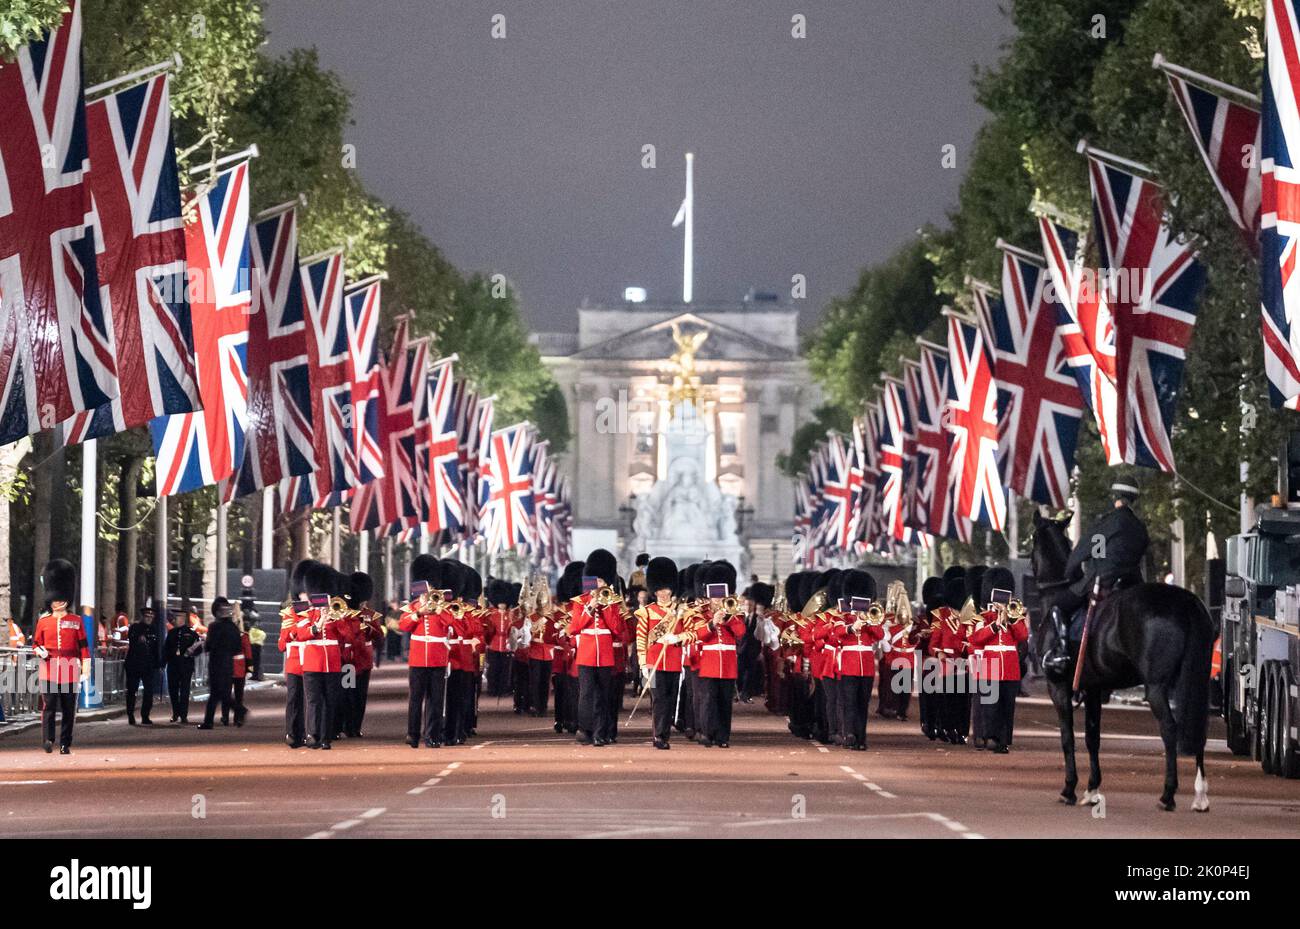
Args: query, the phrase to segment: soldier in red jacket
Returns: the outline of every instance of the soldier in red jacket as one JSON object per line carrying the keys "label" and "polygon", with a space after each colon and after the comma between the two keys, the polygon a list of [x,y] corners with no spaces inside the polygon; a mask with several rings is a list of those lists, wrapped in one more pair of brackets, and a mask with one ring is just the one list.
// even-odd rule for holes
{"label": "soldier in red jacket", "polygon": [[[525,618],[529,626],[528,643],[528,688],[527,711],[530,716],[541,717],[546,714],[551,679],[554,671],[554,661],[558,643],[557,617],[552,616],[553,609],[547,597],[538,596],[531,605],[532,608]],[[559,611],[560,619],[564,619],[563,611]]]}
{"label": "soldier in red jacket", "polygon": [[877,715],[906,720],[915,673],[915,655],[918,641],[913,623],[913,610],[909,602],[904,613],[886,612],[883,642],[884,648],[883,660],[885,667],[879,675],[878,702]]}
{"label": "soldier in red jacket", "polygon": [[737,646],[746,633],[746,623],[738,606],[734,611],[724,608],[724,599],[735,595],[737,570],[725,560],[708,564],[705,577],[705,592],[708,603],[703,609],[704,622],[695,629],[700,649],[699,676],[702,704],[696,708],[703,727],[703,737],[698,741],[703,747],[729,748],[733,703],[738,667]]}
{"label": "soldier in red jacket", "polygon": [[938,739],[939,729],[936,695],[931,692],[932,688],[930,683],[934,678],[934,665],[936,661],[931,644],[937,618],[936,612],[941,606],[943,587],[942,578],[931,576],[922,583],[921,594],[922,606],[916,611],[912,636],[916,643],[920,664],[917,670],[919,715],[921,731],[930,740]]}
{"label": "soldier in red jacket", "polygon": [[306,711],[307,747],[329,750],[342,705],[342,654],[344,646],[353,644],[353,633],[347,621],[349,609],[342,595],[346,588],[346,578],[327,565],[320,564],[307,571],[305,582],[311,605],[308,611],[308,623],[297,627],[297,639],[305,643],[302,660]]}
{"label": "soldier in red jacket", "polygon": [[355,572],[348,577],[348,589],[345,597],[350,611],[346,619],[352,640],[343,646],[343,711],[335,728],[350,738],[361,738],[364,734],[362,728],[366,711],[371,674],[375,665],[375,649],[381,648],[386,636],[382,615],[368,606],[374,590],[373,581],[366,572]]}
{"label": "soldier in red jacket", "polygon": [[319,563],[309,558],[297,564],[291,576],[290,602],[281,612],[282,625],[277,647],[284,655],[284,678],[286,690],[285,735],[286,742],[291,749],[300,748],[305,742],[305,708],[302,658],[305,642],[298,640],[298,629],[308,624],[305,579],[306,573]]}
{"label": "soldier in red jacket", "polygon": [[44,750],[49,754],[54,748],[56,714],[60,715],[59,740],[60,754],[69,754],[73,738],[79,683],[90,657],[89,643],[81,616],[68,612],[74,601],[77,578],[75,566],[63,559],[54,559],[46,564],[42,573],[42,584],[46,592],[46,611],[37,620],[32,641],[35,652],[40,661],[39,677],[42,700],[41,718]]}
{"label": "soldier in red jacket", "polygon": [[978,710],[982,716],[982,736],[992,744],[991,751],[1001,754],[1007,753],[1013,736],[1015,703],[1021,675],[1017,645],[1028,638],[1027,616],[1020,605],[1012,606],[1011,600],[1014,589],[1014,576],[1005,567],[992,567],[984,575],[982,597],[988,607],[981,613],[981,624],[970,632],[969,639],[972,646],[982,649],[983,655],[981,673],[986,686],[981,692]]}
{"label": "soldier in red jacket", "polygon": [[841,577],[838,602],[847,606],[847,612],[838,608],[827,612],[830,640],[837,650],[837,689],[843,723],[843,745],[852,750],[865,750],[868,709],[875,672],[875,646],[884,636],[883,612],[879,622],[872,621],[867,612],[875,599],[876,585],[873,577],[865,571],[850,568]]}
{"label": "soldier in red jacket", "polygon": [[459,623],[446,606],[452,592],[444,592],[440,586],[442,569],[438,558],[422,553],[410,565],[412,601],[402,610],[399,622],[400,631],[411,633],[408,663],[408,675],[410,691],[407,722],[407,744],[414,749],[423,745],[432,748],[441,747],[443,740],[443,714],[447,672],[450,656],[450,639],[459,637]]}
{"label": "soldier in red jacket", "polygon": [[556,583],[553,616],[558,628],[556,649],[552,667],[555,687],[555,731],[576,734],[577,728],[579,693],[578,684],[577,643],[574,638],[568,635],[568,618],[565,612],[572,598],[581,595],[582,562],[569,563]]}
{"label": "soldier in red jacket", "polygon": [[941,730],[939,738],[952,744],[966,744],[969,727],[969,711],[970,703],[966,684],[967,648],[965,627],[961,620],[961,612],[969,598],[964,573],[953,572],[945,578],[944,600],[931,637],[931,651],[940,660],[943,670],[943,691],[940,695]]}
{"label": "soldier in red jacket", "polygon": [[570,618],[568,634],[576,640],[579,671],[579,715],[577,741],[581,744],[607,745],[612,724],[608,717],[611,705],[610,692],[614,662],[614,638],[624,635],[625,620],[624,615],[625,608],[620,595],[605,603],[597,590],[606,589],[617,592],[618,578],[616,558],[605,549],[595,549],[584,562],[583,592],[569,602]]}
{"label": "soldier in red jacket", "polygon": [[509,691],[512,660],[510,636],[518,612],[512,602],[512,584],[496,578],[489,578],[485,587],[489,607],[483,619],[486,648],[486,662],[487,694],[491,697],[500,697]]}
{"label": "soldier in red jacket", "polygon": [[484,636],[480,609],[474,604],[482,591],[481,577],[475,569],[452,559],[444,559],[442,563],[444,583],[450,578],[456,578],[449,585],[455,593],[461,609],[458,632],[448,641],[451,648],[447,684],[447,695],[445,740],[448,745],[462,745],[474,729],[474,709],[478,671],[478,648]]}
{"label": "soldier in red jacket", "polygon": [[669,558],[657,557],[649,560],[644,572],[648,590],[655,600],[636,611],[636,649],[645,685],[652,688],[653,737],[655,749],[667,750],[680,683],[682,666],[682,644],[686,634],[683,624],[684,611],[675,596],[678,584],[677,565]]}

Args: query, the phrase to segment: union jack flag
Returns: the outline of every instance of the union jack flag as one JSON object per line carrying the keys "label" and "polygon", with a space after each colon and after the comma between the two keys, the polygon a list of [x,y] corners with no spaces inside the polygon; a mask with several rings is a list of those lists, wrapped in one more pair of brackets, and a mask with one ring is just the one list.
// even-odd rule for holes
{"label": "union jack flag", "polygon": [[416,445],[416,389],[424,390],[427,359],[427,341],[410,339],[409,317],[401,317],[398,322],[388,363],[383,372],[386,413],[382,432],[388,445],[379,509],[380,523],[393,531],[404,529],[407,521],[419,518],[421,513]]}
{"label": "union jack flag", "polygon": [[492,458],[489,447],[494,429],[494,396],[479,398],[476,392],[466,393],[467,402],[472,402],[468,430],[469,450],[468,454],[467,485],[474,488],[475,499],[481,503],[476,508],[474,527],[475,534],[480,534],[482,489],[492,465]]}
{"label": "union jack flag", "polygon": [[882,536],[898,541],[910,541],[907,520],[911,505],[907,495],[912,467],[912,423],[902,381],[888,376],[885,380],[881,400],[881,410],[879,438],[880,468],[884,479],[881,486],[880,505]]}
{"label": "union jack flag", "polygon": [[427,526],[430,535],[436,539],[442,534],[459,531],[463,524],[465,497],[459,469],[459,447],[454,392],[453,359],[444,359],[435,363],[427,379],[430,440],[428,455],[429,516]]}
{"label": "union jack flag", "polygon": [[795,482],[795,513],[792,537],[792,560],[795,565],[810,566],[812,552],[811,539],[811,506],[807,474],[799,474]]}
{"label": "union jack flag", "polygon": [[[1063,225],[1044,216],[1039,216],[1039,223],[1050,280],[1049,290],[1045,294],[1045,299],[1053,308],[1066,362],[1079,388],[1081,400],[1091,413],[1103,403],[1102,393],[1106,382],[1100,375],[1087,339],[1078,320],[1087,319],[1102,323],[1103,333],[1109,329],[1109,317],[1103,306],[1098,306],[1100,299],[1093,274],[1085,267],[1086,237]],[[1109,441],[1109,436],[1102,434],[1103,445]]]}
{"label": "union jack flag", "polygon": [[1003,403],[999,416],[999,444],[1003,462],[1002,477],[1008,487],[1022,497],[1061,508],[1068,499],[1070,475],[1074,466],[1078,427],[1084,408],[1079,386],[1068,362],[1056,310],[1046,299],[1048,276],[1043,258],[1003,244],[1002,299],[985,301],[986,329],[993,352],[994,374]]}
{"label": "union jack flag", "polygon": [[948,352],[951,378],[956,395],[948,404],[949,417],[948,428],[953,437],[950,460],[958,515],[1000,531],[1003,527],[1006,513],[1006,501],[997,466],[998,440],[997,398],[991,363],[980,328],[949,312],[948,319]]}
{"label": "union jack flag", "polygon": [[[1197,301],[1205,274],[1190,243],[1170,231],[1165,219],[1163,190],[1157,184],[1092,155],[1088,157],[1106,313],[1091,322],[1081,317],[1078,321],[1100,372],[1112,385],[1105,398],[1112,401],[1094,409],[1100,430],[1109,436],[1110,464],[1122,462],[1171,471],[1175,468],[1170,438],[1181,383],[1186,349],[1192,337]],[[1101,330],[1108,315],[1109,333]]]}
{"label": "union jack flag", "polygon": [[85,179],[88,155],[81,69],[81,20],[79,3],[72,2],[59,27],[17,51],[15,60],[0,66],[0,245],[0,445],[69,420],[75,413],[105,406],[118,392],[112,326],[100,299],[94,235],[90,223],[90,194]]}
{"label": "union jack flag", "polygon": [[483,469],[480,493],[480,509],[484,541],[488,552],[505,551],[517,545],[531,545],[533,541],[534,511],[530,454],[531,428],[527,423],[491,432],[488,443],[488,457],[490,466]]}
{"label": "union jack flag", "polygon": [[949,418],[948,405],[955,396],[947,348],[919,340],[920,356],[915,377],[919,390],[913,395],[913,407],[916,413],[917,485],[917,523],[925,526],[931,535],[968,542],[971,534],[969,520],[960,515],[955,504],[952,458],[952,436],[947,426]]}
{"label": "union jack flag", "polygon": [[[1205,87],[1168,68],[1164,68],[1174,97],[1187,123],[1200,154],[1228,210],[1231,219],[1241,232],[1247,247],[1258,257],[1259,246],[1261,194],[1261,177],[1255,166],[1261,143],[1258,98],[1244,91],[1221,84],[1238,98],[1232,99]],[[1157,66],[1163,67],[1163,59],[1157,57]]]}
{"label": "union jack flag", "polygon": [[855,539],[856,520],[860,511],[863,485],[863,471],[854,465],[852,448],[839,433],[829,433],[822,464],[820,492],[824,510],[823,521],[826,543],[840,551],[849,552]]}
{"label": "union jack flag", "polygon": [[78,414],[63,425],[65,442],[71,444],[145,425],[156,416],[195,410],[199,401],[191,322],[185,283],[185,236],[171,126],[168,75],[162,75],[91,103],[86,108],[88,146],[92,156],[87,180],[94,203],[94,219],[100,245],[97,273],[111,312],[113,349],[116,370],[132,373],[120,382],[120,394],[104,407]]}
{"label": "union jack flag", "polygon": [[869,406],[866,414],[853,420],[851,432],[852,443],[857,466],[861,473],[861,495],[857,511],[854,515],[853,538],[855,542],[864,541],[874,533],[879,511],[879,482],[881,474],[878,433],[878,414]]}
{"label": "union jack flag", "polygon": [[1262,208],[1260,244],[1262,331],[1266,371],[1270,387],[1270,400],[1274,406],[1300,407],[1300,311],[1300,276],[1295,273],[1300,225],[1300,175],[1292,151],[1300,152],[1300,21],[1296,0],[1265,0],[1266,59],[1264,68],[1261,152]]}
{"label": "union jack flag", "polygon": [[534,434],[529,451],[532,480],[532,494],[534,513],[533,554],[536,561],[542,564],[549,555],[549,533],[547,503],[547,484],[549,457],[549,440],[539,440]]}
{"label": "union jack flag", "polygon": [[345,291],[344,302],[348,333],[355,447],[354,456],[358,471],[358,485],[381,478],[385,474],[380,431],[380,380],[381,362],[378,343],[378,332],[381,315],[381,282],[376,280]]}
{"label": "union jack flag", "polygon": [[254,275],[253,302],[249,317],[248,361],[249,391],[247,444],[238,476],[226,486],[227,500],[275,485],[284,478],[307,474],[314,468],[314,422],[306,321],[298,264],[296,211],[291,205],[252,224],[250,243]]}
{"label": "union jack flag", "polygon": [[247,375],[248,321],[251,302],[248,199],[249,165],[245,161],[219,174],[211,183],[210,189],[198,196],[194,217],[185,227],[187,271],[201,411],[158,417],[150,425],[157,459],[156,474],[159,495],[166,496],[191,491],[230,477],[243,459],[249,385]]}

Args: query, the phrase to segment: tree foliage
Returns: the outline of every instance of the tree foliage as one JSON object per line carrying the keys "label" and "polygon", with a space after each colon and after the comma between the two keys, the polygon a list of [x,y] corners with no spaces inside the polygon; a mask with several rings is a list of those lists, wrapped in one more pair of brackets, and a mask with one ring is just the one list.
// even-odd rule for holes
{"label": "tree foliage", "polygon": [[0,61],[11,60],[16,50],[59,22],[63,15],[69,8],[67,0],[6,0],[4,8],[0,10]]}

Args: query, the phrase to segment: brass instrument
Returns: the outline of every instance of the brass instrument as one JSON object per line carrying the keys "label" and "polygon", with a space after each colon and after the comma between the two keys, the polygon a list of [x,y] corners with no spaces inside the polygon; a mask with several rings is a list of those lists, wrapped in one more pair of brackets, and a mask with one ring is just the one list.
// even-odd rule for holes
{"label": "brass instrument", "polygon": [[877,603],[873,601],[868,608],[863,619],[865,625],[884,625],[886,615],[884,609]]}
{"label": "brass instrument", "polygon": [[453,618],[459,621],[468,609],[464,603],[458,600],[453,600],[445,604],[444,610],[452,615]]}
{"label": "brass instrument", "polygon": [[742,611],[740,599],[733,595],[722,598],[721,611],[726,615],[740,615]]}
{"label": "brass instrument", "polygon": [[788,606],[788,602],[783,581],[777,580],[775,585],[772,608],[780,612],[785,612]]}
{"label": "brass instrument", "polygon": [[824,610],[827,602],[827,594],[824,588],[816,591],[809,599],[799,614],[803,619],[809,619]]}
{"label": "brass instrument", "polygon": [[623,598],[613,587],[607,586],[597,588],[593,596],[592,601],[599,607],[603,608],[617,603],[621,603]]}
{"label": "brass instrument", "polygon": [[1012,597],[1009,601],[1006,607],[1006,616],[1011,622],[1015,622],[1025,618],[1027,615],[1027,610],[1021,600]]}

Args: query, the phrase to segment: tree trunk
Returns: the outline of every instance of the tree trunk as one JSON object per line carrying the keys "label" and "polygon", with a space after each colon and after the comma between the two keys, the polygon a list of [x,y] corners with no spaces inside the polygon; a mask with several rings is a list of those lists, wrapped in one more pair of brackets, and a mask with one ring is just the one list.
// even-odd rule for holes
{"label": "tree trunk", "polygon": [[10,506],[8,493],[17,476],[19,464],[32,447],[30,438],[24,438],[0,450],[0,619],[14,618],[15,614],[13,600],[12,577],[10,562]]}
{"label": "tree trunk", "polygon": [[136,593],[140,530],[134,525],[138,522],[137,506],[139,483],[144,463],[143,456],[131,456],[121,460],[118,491],[120,523],[125,528],[121,531],[117,555],[117,582],[118,598],[123,602],[132,617],[138,614]]}

